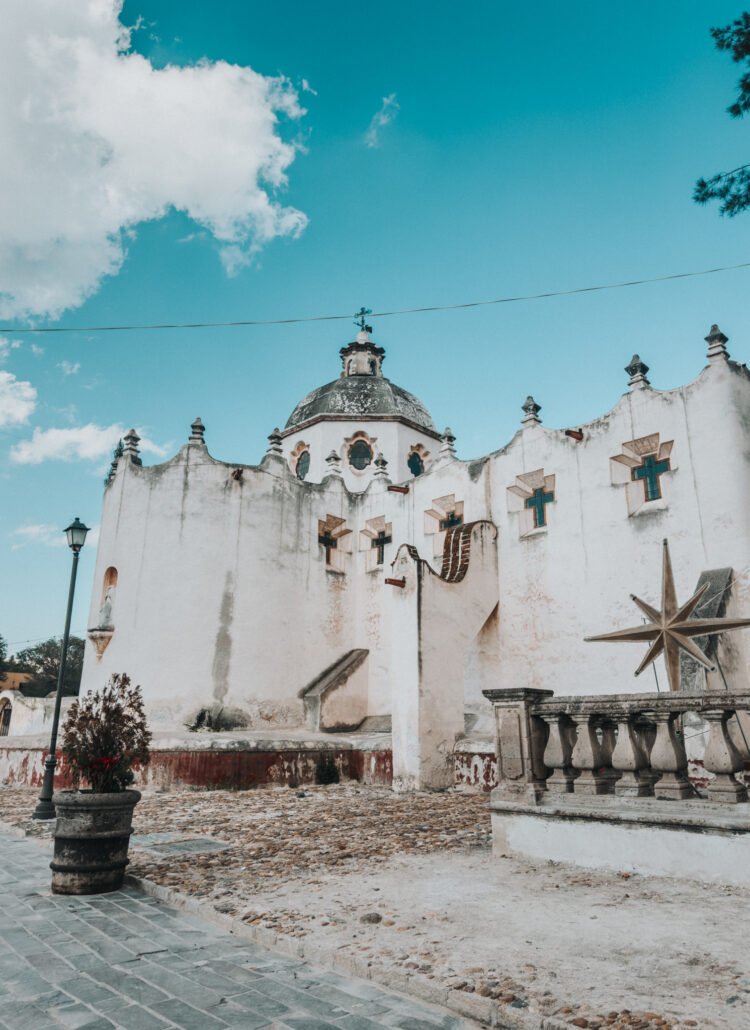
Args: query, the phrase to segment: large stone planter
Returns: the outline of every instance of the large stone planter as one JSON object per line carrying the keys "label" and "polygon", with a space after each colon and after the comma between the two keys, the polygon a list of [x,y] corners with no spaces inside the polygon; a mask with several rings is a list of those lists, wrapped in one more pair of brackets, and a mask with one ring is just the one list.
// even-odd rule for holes
{"label": "large stone planter", "polygon": [[133,809],[141,797],[141,793],[132,789],[117,793],[98,794],[90,791],[56,791],[52,798],[56,811],[54,858],[51,863],[52,875],[52,892],[58,894],[96,894],[114,891],[122,887],[130,837]]}

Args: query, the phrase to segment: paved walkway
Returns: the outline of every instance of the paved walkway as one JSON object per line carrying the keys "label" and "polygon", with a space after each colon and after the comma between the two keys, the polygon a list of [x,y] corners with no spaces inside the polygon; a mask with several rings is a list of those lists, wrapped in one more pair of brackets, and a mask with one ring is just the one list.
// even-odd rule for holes
{"label": "paved walkway", "polygon": [[165,904],[127,888],[117,893],[78,898],[50,894],[50,853],[31,842],[0,832],[0,1025],[7,1030],[115,1030],[167,1030],[219,1030],[223,1027],[278,1030],[467,1030],[476,1025],[416,1003],[378,987],[278,955],[176,911]]}

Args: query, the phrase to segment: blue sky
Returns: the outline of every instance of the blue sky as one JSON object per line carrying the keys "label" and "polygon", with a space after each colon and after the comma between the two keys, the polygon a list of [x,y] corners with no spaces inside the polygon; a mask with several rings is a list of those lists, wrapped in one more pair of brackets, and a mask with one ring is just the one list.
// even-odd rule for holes
{"label": "blue sky", "polygon": [[[16,31],[6,33],[0,123],[16,160],[0,167],[0,318],[7,327],[270,319],[443,304],[579,287],[750,261],[750,213],[730,221],[690,200],[695,179],[748,161],[749,126],[726,115],[740,70],[714,48],[708,28],[729,23],[743,9],[735,3],[678,2],[613,4],[404,3],[259,3],[125,2],[120,21],[134,30],[116,51],[116,18],[106,0],[31,0],[20,10],[4,1]],[[61,632],[70,563],[60,531],[75,514],[97,526],[110,439],[117,426],[136,425],[152,444],[146,463],[175,452],[200,414],[212,454],[228,461],[256,462],[301,395],[338,375],[337,349],[356,331],[348,321],[287,326],[26,336],[3,331],[0,346],[0,497],[0,630],[14,649]],[[471,458],[503,445],[519,426],[521,402],[532,392],[548,426],[574,426],[611,408],[628,384],[623,368],[636,350],[650,366],[652,385],[667,389],[692,379],[704,364],[704,337],[714,321],[730,336],[729,350],[738,361],[750,358],[748,269],[676,282],[470,310],[383,318],[373,322],[374,338],[387,349],[385,374],[423,399],[438,426],[452,426],[460,457]],[[85,632],[95,548],[86,547],[82,561],[73,630]]]}

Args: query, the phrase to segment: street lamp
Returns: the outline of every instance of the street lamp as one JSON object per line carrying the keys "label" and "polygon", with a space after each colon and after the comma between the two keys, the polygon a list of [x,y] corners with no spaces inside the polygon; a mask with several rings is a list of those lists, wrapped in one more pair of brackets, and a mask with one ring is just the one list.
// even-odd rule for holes
{"label": "street lamp", "polygon": [[77,518],[65,529],[68,545],[73,553],[73,558],[64,633],[62,643],[54,712],[49,751],[45,764],[44,780],[38,803],[33,814],[33,818],[39,820],[55,818],[55,809],[52,803],[54,774],[56,765],[56,745],[68,644],[77,569],[78,558],[89,529]]}

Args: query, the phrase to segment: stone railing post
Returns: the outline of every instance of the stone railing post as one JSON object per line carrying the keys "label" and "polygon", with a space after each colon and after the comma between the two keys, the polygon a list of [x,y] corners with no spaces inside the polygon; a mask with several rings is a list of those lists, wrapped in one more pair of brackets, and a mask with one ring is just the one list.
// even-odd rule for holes
{"label": "stone railing post", "polygon": [[654,792],[651,776],[644,775],[649,766],[649,759],[636,727],[637,713],[623,713],[618,719],[618,727],[617,742],[612,755],[612,767],[622,774],[615,786],[615,794],[619,796],[631,796],[638,797],[653,796]]}
{"label": "stone railing post", "polygon": [[737,781],[734,774],[743,769],[744,763],[743,758],[729,736],[727,724],[730,717],[734,714],[734,710],[717,706],[702,709],[701,714],[709,723],[709,737],[704,756],[704,764],[707,771],[714,774],[715,779],[708,784],[708,800],[725,803],[747,802],[748,798],[747,788]]}
{"label": "stone railing post", "polygon": [[586,712],[570,713],[576,725],[576,740],[572,755],[573,768],[580,770],[579,778],[575,781],[574,793],[586,795],[598,795],[612,793],[612,779],[610,770],[603,767],[608,765],[608,755],[600,743],[596,731],[596,717]]}
{"label": "stone railing post", "polygon": [[695,796],[687,777],[687,758],[682,737],[676,733],[676,722],[681,712],[659,707],[643,712],[644,717],[656,724],[656,735],[650,755],[651,768],[655,774],[660,774],[656,791],[658,797],[674,800],[691,798]]}
{"label": "stone railing post", "polygon": [[552,695],[554,691],[529,688],[511,688],[496,690],[486,690],[482,692],[495,708],[497,773],[498,784],[491,794],[494,799],[504,801],[514,800],[519,801],[525,800],[535,804],[545,790],[545,781],[547,774],[543,758],[545,746],[545,724],[543,720],[531,715],[529,707]]}
{"label": "stone railing post", "polygon": [[578,774],[572,767],[572,754],[575,738],[574,728],[570,721],[562,712],[543,712],[541,716],[549,728],[549,734],[543,760],[546,767],[552,770],[552,774],[546,781],[547,790],[556,793],[571,793],[574,789],[574,780]]}

